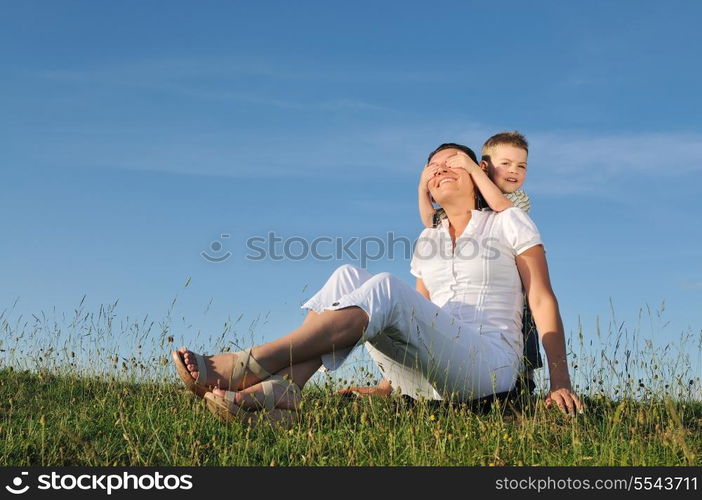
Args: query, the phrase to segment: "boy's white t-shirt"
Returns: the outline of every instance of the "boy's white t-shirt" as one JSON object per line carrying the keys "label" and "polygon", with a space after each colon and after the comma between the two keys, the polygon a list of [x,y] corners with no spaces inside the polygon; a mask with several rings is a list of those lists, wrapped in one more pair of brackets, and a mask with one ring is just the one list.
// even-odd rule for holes
{"label": "boy's white t-shirt", "polygon": [[433,302],[482,335],[501,337],[521,355],[523,347],[522,320],[524,299],[521,281],[515,261],[516,256],[536,245],[543,244],[537,227],[528,215],[520,208],[513,207],[500,212],[473,210],[471,220],[462,234],[457,239],[454,251],[448,228],[448,219],[443,219],[437,228],[427,228],[421,233],[414,250],[410,270],[413,275],[423,280]]}

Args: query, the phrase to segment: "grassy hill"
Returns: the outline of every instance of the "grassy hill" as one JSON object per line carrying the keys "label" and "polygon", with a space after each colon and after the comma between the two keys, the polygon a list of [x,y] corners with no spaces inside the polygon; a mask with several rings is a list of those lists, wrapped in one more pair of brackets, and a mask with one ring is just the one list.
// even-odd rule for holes
{"label": "grassy hill", "polygon": [[352,401],[332,394],[331,389],[314,387],[305,393],[301,421],[290,429],[220,424],[194,396],[175,383],[176,377],[163,383],[140,383],[6,369],[0,370],[0,465],[27,466],[91,465],[572,465],[702,465],[702,403],[652,398],[644,401],[586,398],[587,412],[574,418],[563,415],[556,409],[546,409],[538,398],[529,399],[520,411],[508,405],[497,405],[485,412],[455,407],[433,407],[422,403],[409,407],[402,399]]}

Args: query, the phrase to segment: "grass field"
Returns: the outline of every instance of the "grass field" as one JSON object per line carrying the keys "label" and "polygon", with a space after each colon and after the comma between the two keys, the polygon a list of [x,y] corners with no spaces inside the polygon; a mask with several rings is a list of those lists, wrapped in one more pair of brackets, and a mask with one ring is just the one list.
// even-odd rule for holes
{"label": "grass field", "polygon": [[510,407],[494,407],[485,413],[452,407],[433,408],[424,403],[409,407],[400,399],[350,401],[335,395],[329,390],[314,388],[304,396],[301,421],[290,429],[261,426],[252,429],[239,424],[221,425],[198,399],[175,383],[136,383],[6,370],[0,371],[0,465],[90,465],[521,465],[702,465],[702,403],[665,400],[633,401],[627,398],[617,402],[604,398],[586,398],[587,412],[572,419],[531,399],[520,412]]}
{"label": "grass field", "polygon": [[[498,404],[485,412],[462,407],[437,407],[423,402],[409,407],[402,398],[352,400],[333,394],[346,381],[325,377],[304,391],[300,421],[289,429],[221,424],[179,381],[167,355],[176,346],[169,315],[154,329],[154,322],[118,320],[114,310],[116,303],[89,314],[81,303],[73,315],[43,315],[10,320],[11,311],[0,312],[0,466],[122,465],[488,465],[702,465],[702,402],[700,398],[700,361],[694,358],[702,347],[702,332],[688,332],[678,341],[660,348],[644,338],[638,325],[633,331],[613,320],[602,335],[599,328],[586,338],[581,327],[568,340],[568,352],[575,389],[587,405],[586,412],[574,418],[543,406],[544,374],[537,380],[540,394],[524,400],[521,408]],[[201,341],[206,353],[234,348],[232,325],[227,324],[221,335]],[[360,370],[355,383],[372,383],[372,372]]]}

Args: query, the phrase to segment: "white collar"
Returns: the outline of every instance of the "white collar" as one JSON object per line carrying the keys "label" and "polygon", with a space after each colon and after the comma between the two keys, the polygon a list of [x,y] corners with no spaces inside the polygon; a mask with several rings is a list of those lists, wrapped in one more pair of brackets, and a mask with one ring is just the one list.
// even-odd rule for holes
{"label": "white collar", "polygon": [[[476,218],[483,217],[487,213],[493,213],[480,210],[474,209],[471,212],[471,218],[468,224],[459,238],[467,234],[472,231],[477,223]],[[440,225],[438,229],[444,230],[448,233],[450,223],[448,217],[440,220]]]}

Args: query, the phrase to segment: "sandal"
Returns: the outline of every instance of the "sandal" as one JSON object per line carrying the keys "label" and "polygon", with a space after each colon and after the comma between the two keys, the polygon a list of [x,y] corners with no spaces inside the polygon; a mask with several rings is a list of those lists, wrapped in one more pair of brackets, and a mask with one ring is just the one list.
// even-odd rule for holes
{"label": "sandal", "polygon": [[[203,356],[197,353],[193,353],[195,357],[198,370],[198,378],[194,379],[188,369],[179,351],[172,351],[172,358],[175,364],[177,372],[188,389],[192,391],[198,397],[202,398],[212,388],[204,383],[207,379],[207,365]],[[228,387],[238,387],[246,373],[251,373],[261,380],[265,380],[271,376],[255,359],[251,354],[251,348],[235,353],[237,357],[232,368],[232,373],[229,379]],[[243,357],[243,362],[238,359]]]}
{"label": "sandal", "polygon": [[209,392],[205,396],[206,403],[209,411],[222,422],[227,423],[235,421],[248,425],[255,425],[264,422],[274,425],[280,425],[289,426],[297,421],[299,414],[297,410],[280,409],[275,407],[274,385],[285,385],[285,392],[291,392],[297,395],[302,394],[299,386],[287,378],[275,375],[261,383],[264,395],[264,399],[262,403],[262,411],[248,411],[236,404],[235,399],[236,391],[226,391],[225,396],[221,397]]}

